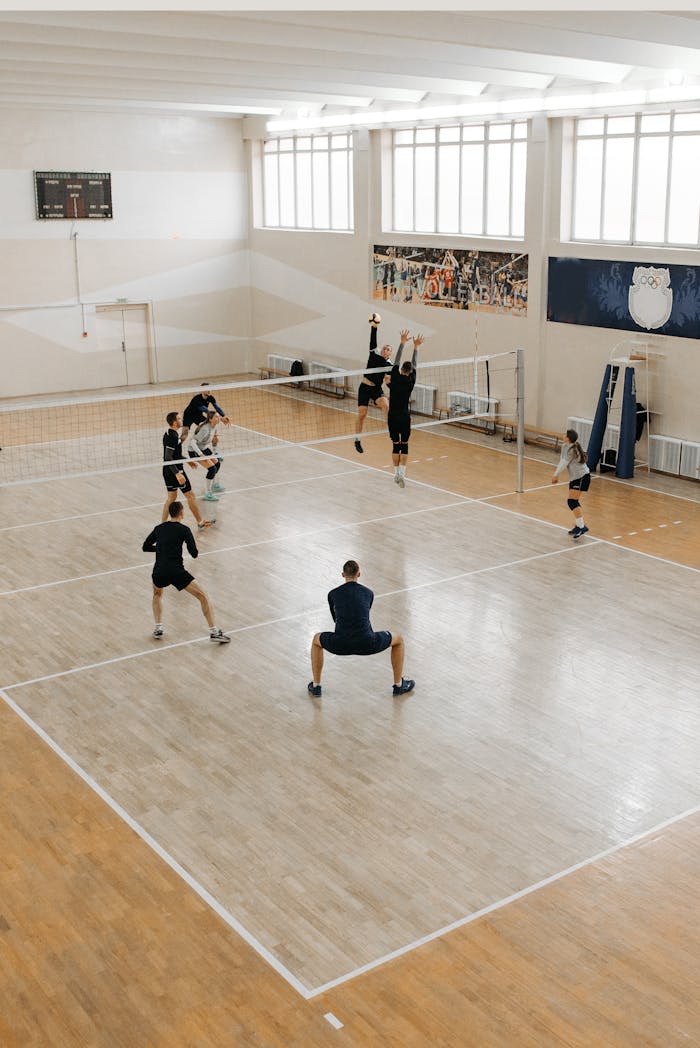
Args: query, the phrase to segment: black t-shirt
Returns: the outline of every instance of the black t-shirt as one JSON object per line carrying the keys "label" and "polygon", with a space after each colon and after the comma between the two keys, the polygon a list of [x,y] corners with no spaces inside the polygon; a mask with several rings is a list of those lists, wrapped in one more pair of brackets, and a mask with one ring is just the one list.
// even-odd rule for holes
{"label": "black t-shirt", "polygon": [[346,582],[328,593],[328,601],[332,617],[335,623],[335,634],[352,640],[365,637],[373,632],[369,617],[369,613],[373,602],[374,594],[369,588],[357,582]]}
{"label": "black t-shirt", "polygon": [[206,419],[208,411],[211,408],[216,410],[216,402],[215,397],[211,394],[197,393],[191,400],[185,409],[183,416],[183,425],[188,426],[196,425]]}
{"label": "black t-shirt", "polygon": [[391,371],[390,393],[389,404],[389,413],[393,414],[408,413],[410,399],[416,380],[416,372],[414,368],[409,375],[402,374],[399,367],[394,365]]}
{"label": "black t-shirt", "polygon": [[178,521],[169,520],[156,526],[143,543],[143,552],[155,552],[156,556],[155,565],[157,569],[169,571],[176,569],[183,569],[183,559],[182,548],[185,543],[192,558],[198,557],[198,551],[191,529]]}
{"label": "black t-shirt", "polygon": [[370,374],[364,374],[366,379],[379,388],[381,388],[385,375],[391,374],[392,365],[380,354],[372,350],[369,354],[366,366],[368,368],[384,368],[383,373],[378,372]]}
{"label": "black t-shirt", "polygon": [[164,463],[163,472],[165,476],[168,472],[173,475],[182,472],[182,465],[178,463],[172,466],[166,465],[171,461],[184,458],[180,437],[178,431],[170,428],[164,434],[162,439],[163,445],[163,455]]}

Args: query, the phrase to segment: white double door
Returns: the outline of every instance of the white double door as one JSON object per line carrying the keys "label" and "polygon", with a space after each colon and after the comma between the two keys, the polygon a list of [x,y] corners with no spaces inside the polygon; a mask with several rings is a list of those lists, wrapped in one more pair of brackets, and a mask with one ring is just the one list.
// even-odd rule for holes
{"label": "white double door", "polygon": [[102,387],[146,384],[153,381],[149,337],[148,306],[135,304],[120,306],[98,306],[96,312],[97,347],[100,358],[100,383]]}

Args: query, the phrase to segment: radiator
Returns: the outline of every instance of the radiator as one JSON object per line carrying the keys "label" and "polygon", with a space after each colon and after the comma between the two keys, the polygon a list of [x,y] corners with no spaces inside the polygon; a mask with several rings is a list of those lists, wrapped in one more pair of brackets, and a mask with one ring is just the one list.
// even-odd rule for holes
{"label": "radiator", "polygon": [[572,429],[579,434],[579,442],[584,449],[588,449],[593,424],[592,420],[575,417],[570,417],[567,421],[567,429]]}
{"label": "radiator", "polygon": [[495,422],[499,407],[499,401],[494,398],[477,396],[461,391],[448,391],[447,396],[447,407],[450,417],[468,416],[473,415],[480,417],[468,419],[470,425],[481,428],[487,428],[492,433],[495,426]]}
{"label": "radiator", "polygon": [[[308,374],[312,376],[323,376],[316,379],[313,383],[309,383],[307,388],[313,390],[315,389],[322,392],[331,392],[340,396],[344,396],[346,388],[345,381],[345,374],[343,369],[335,367],[312,360],[309,364]],[[333,377],[333,373],[338,373],[338,377]]]}
{"label": "radiator", "polygon": [[680,465],[680,475],[694,479],[700,479],[700,443],[688,442],[684,441],[681,446]]}
{"label": "radiator", "polygon": [[425,385],[416,383],[414,387],[411,403],[411,407],[414,413],[433,417],[434,413],[437,387],[432,385]]}
{"label": "radiator", "polygon": [[267,367],[275,371],[279,371],[289,375],[293,363],[296,358],[291,358],[273,354],[268,354],[267,359]]}

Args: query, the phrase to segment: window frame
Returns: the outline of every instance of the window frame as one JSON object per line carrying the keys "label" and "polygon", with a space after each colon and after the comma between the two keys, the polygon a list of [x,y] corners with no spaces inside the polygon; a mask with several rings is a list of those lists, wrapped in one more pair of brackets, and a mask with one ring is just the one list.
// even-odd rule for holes
{"label": "window frame", "polygon": [[[522,188],[522,217],[515,215],[514,179],[516,166],[514,160],[516,144],[525,144],[525,163],[523,167],[523,180],[527,182],[527,151],[530,141],[530,120],[523,118],[442,123],[429,126],[419,125],[409,128],[392,128],[389,154],[391,158],[391,174],[389,188],[391,199],[389,232],[400,234],[432,235],[525,241],[526,203],[525,184]],[[491,146],[509,145],[509,155],[507,215],[507,233],[488,233],[489,174]],[[458,164],[457,231],[439,230],[440,200],[441,146],[459,146]],[[482,146],[481,169],[481,228],[465,229],[463,207],[465,164],[465,146]],[[430,144],[434,152],[434,184],[432,226],[430,230],[416,228],[417,195],[416,188],[416,164],[418,150]],[[409,229],[397,226],[396,158],[397,151],[412,150],[411,224]],[[458,136],[454,141],[448,140],[441,142],[440,131],[453,127],[458,129]],[[506,137],[492,137],[492,128],[506,126],[510,129]],[[417,141],[417,134],[434,131],[433,143]],[[464,133],[469,128],[482,128],[481,138]],[[411,142],[397,142],[397,134],[411,134]],[[522,228],[522,233],[513,233],[516,216]],[[516,128],[524,128],[524,134],[516,134]]]}
{"label": "window frame", "polygon": [[[676,117],[697,113],[700,122],[700,109],[684,110],[671,109],[657,112],[639,111],[625,116],[634,117],[634,128],[626,132],[608,131],[609,121],[618,118],[621,114],[583,115],[575,118],[571,145],[572,153],[570,193],[571,205],[568,238],[570,243],[596,243],[608,245],[642,246],[685,249],[698,249],[700,245],[700,208],[695,241],[669,241],[669,233],[674,147],[679,138],[700,138],[700,127],[696,130],[676,130]],[[639,196],[639,167],[640,145],[643,140],[665,138],[668,142],[664,207],[663,240],[638,239],[637,234],[637,215]],[[611,139],[629,139],[633,141],[630,195],[629,235],[627,239],[604,238],[604,223],[606,200],[605,170],[608,144]],[[598,236],[575,236],[577,195],[577,160],[579,143],[594,140],[602,141],[600,210],[598,220]],[[645,116],[669,116],[669,126],[667,130],[642,130],[642,121]],[[604,127],[600,133],[589,135],[579,135],[579,123],[592,119],[601,119]]]}
{"label": "window frame", "polygon": [[[354,137],[352,131],[328,131],[276,136],[263,140],[261,152],[262,218],[262,228],[279,231],[355,233],[354,196]],[[333,226],[335,196],[338,190],[334,189],[332,155],[345,154],[347,226]],[[282,155],[292,156],[293,166],[293,184],[291,188],[294,221],[292,225],[282,223],[280,161]],[[298,156],[309,157],[308,207],[311,218],[311,225],[299,224],[299,195],[300,185]],[[325,157],[325,169],[323,183],[327,190],[327,212],[329,224],[316,225],[317,200],[316,157]],[[272,158],[275,162],[274,179],[277,197],[276,206],[278,221],[275,225],[268,222],[269,214],[267,183],[267,166]],[[334,139],[345,138],[345,145],[333,146]],[[325,148],[314,145],[323,139],[328,140]],[[280,143],[291,143],[291,147],[282,149]],[[299,141],[308,142],[308,146],[298,146]]]}

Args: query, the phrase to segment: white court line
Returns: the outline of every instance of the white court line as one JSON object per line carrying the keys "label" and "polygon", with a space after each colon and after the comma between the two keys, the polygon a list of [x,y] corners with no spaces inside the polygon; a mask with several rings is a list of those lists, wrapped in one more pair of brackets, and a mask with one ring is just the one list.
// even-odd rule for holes
{"label": "white court line", "polygon": [[[164,499],[157,502],[132,505],[51,519],[1,527],[0,532],[14,530],[26,530],[27,528],[90,518],[108,514],[126,512],[149,508],[162,507]],[[310,477],[295,478],[238,488],[227,488],[223,495],[230,496],[280,486],[346,476],[360,471],[362,463],[358,463],[350,469],[330,474],[315,475]]]}
{"label": "white court line", "polygon": [[[322,527],[303,532],[297,532],[282,536],[274,536],[270,538],[199,552],[199,558],[251,548],[268,544],[322,534],[329,531],[345,529],[368,524],[381,523],[406,517],[450,508],[461,505],[475,504],[474,501],[455,494],[455,501],[438,506],[433,506],[404,511],[380,517],[357,520],[344,523],[330,523]],[[56,580],[0,592],[0,597],[7,596],[79,582],[110,575],[145,569],[152,570],[152,563],[143,563],[105,570],[78,577]]]}
{"label": "white court line", "polygon": [[696,814],[700,811],[699,805],[670,818],[655,826],[535,883],[448,925],[341,976],[322,985],[308,992],[307,999],[311,999],[341,985],[390,961],[405,955],[426,944],[444,936],[476,920],[562,879],[579,870],[602,860],[617,852]]}
{"label": "white court line", "polygon": [[189,873],[116,801],[33,720],[28,714],[0,689],[0,696],[5,702],[99,797],[228,925],[291,986],[303,997],[309,999],[309,990],[265,947]]}
{"label": "white court line", "polygon": [[[468,570],[451,576],[375,594],[375,599],[380,599],[448,583],[465,578],[520,565],[586,548],[595,548],[596,542],[582,544],[574,544],[560,549],[532,555],[525,558]],[[150,648],[105,660],[52,673],[44,676],[1,686],[7,691],[34,684],[42,683],[78,673],[153,654],[162,651],[198,643],[209,639],[208,635],[170,644],[155,644]],[[262,622],[258,622],[235,628],[223,627],[230,636],[291,621],[315,614],[320,615],[327,611],[328,606],[324,605]]]}

